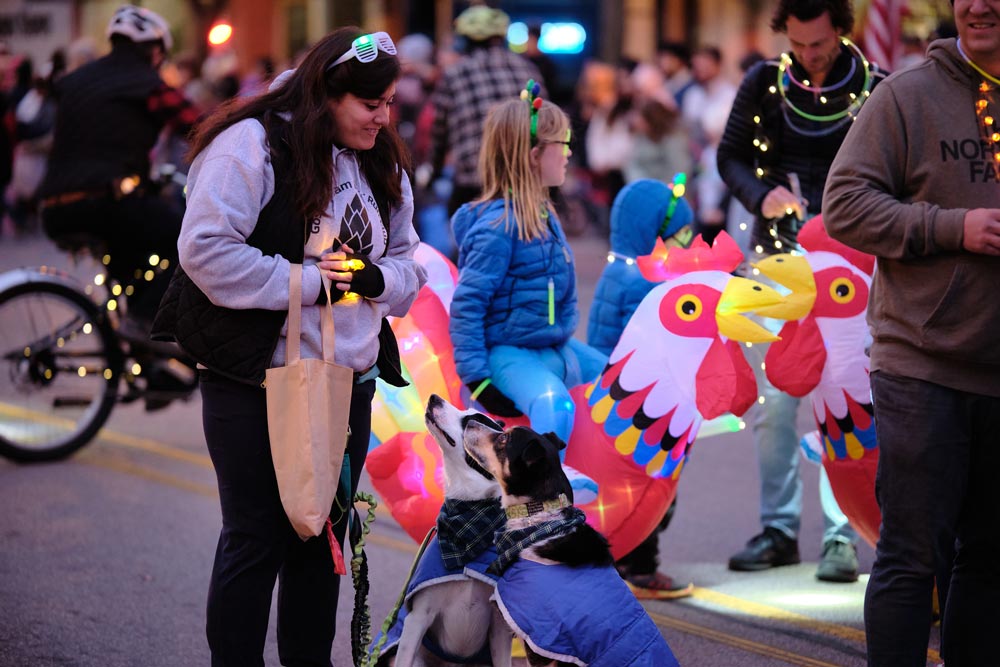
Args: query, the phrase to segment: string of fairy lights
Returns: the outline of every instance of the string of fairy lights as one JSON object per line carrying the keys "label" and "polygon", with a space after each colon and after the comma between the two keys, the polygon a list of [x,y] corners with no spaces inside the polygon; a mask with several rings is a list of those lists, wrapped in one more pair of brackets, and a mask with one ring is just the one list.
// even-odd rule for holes
{"label": "string of fairy lights", "polygon": [[991,103],[1000,89],[1000,79],[987,72],[971,59],[965,52],[959,39],[956,44],[960,54],[970,67],[981,76],[982,80],[978,86],[979,98],[975,104],[975,110],[983,141],[992,153],[993,162],[1000,168],[1000,132],[997,127],[995,116],[991,109]]}
{"label": "string of fairy lights", "polygon": [[[875,82],[872,64],[857,45],[846,37],[841,37],[841,44],[851,52],[851,65],[846,75],[838,81],[824,86],[814,86],[810,80],[797,78],[793,66],[794,61],[790,53],[782,53],[776,63],[776,81],[767,88],[770,95],[780,96],[782,113],[786,124],[799,135],[814,138],[827,136],[839,130],[846,124],[854,121],[862,106],[869,97]],[[771,141],[767,134],[761,113],[753,116],[754,128],[753,144],[757,152],[754,162],[755,175],[762,180],[767,176],[768,170],[762,159],[771,148]],[[802,108],[792,100],[789,93],[795,90],[809,92],[818,104],[832,107],[828,113],[812,113]],[[768,229],[775,251],[786,252],[785,244],[779,237],[776,220]],[[858,77],[859,68],[864,73],[858,90],[846,90]],[[764,247],[758,244],[755,249],[759,254],[764,252]],[[744,222],[740,225],[742,231],[746,231],[748,223]],[[834,108],[837,103],[844,103],[843,108]]]}

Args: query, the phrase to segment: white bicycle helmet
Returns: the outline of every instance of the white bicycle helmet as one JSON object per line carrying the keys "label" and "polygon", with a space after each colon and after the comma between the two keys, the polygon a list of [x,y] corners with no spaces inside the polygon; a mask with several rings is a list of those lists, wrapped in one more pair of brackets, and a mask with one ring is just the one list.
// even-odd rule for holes
{"label": "white bicycle helmet", "polygon": [[168,23],[159,15],[148,9],[131,5],[123,5],[115,11],[108,25],[106,35],[109,39],[114,34],[122,35],[137,43],[155,41],[162,41],[165,51],[170,51],[172,47],[172,39]]}

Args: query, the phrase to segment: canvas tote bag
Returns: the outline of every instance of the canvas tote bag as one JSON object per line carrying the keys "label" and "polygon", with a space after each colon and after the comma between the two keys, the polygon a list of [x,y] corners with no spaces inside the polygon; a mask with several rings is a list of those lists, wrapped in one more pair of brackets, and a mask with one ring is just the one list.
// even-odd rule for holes
{"label": "canvas tote bag", "polygon": [[332,308],[328,299],[321,319],[322,359],[300,359],[302,264],[292,264],[290,272],[289,307],[286,347],[286,365],[267,369],[265,378],[268,427],[271,451],[282,505],[297,534],[304,540],[321,534],[332,508],[343,464],[349,426],[348,421],[354,374],[351,368],[334,364],[335,332]]}

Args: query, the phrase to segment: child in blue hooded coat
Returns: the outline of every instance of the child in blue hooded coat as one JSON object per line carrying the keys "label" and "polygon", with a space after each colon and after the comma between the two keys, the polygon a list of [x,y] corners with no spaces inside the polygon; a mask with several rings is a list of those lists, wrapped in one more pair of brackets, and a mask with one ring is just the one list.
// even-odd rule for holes
{"label": "child in blue hooded coat", "polygon": [[[497,105],[486,119],[479,168],[484,183],[482,197],[461,207],[451,219],[459,251],[459,276],[450,309],[450,330],[457,372],[474,399],[487,411],[501,418],[527,414],[536,432],[553,432],[569,443],[576,411],[568,389],[597,377],[606,364],[608,357],[572,337],[579,320],[573,254],[549,197],[549,188],[563,184],[569,154],[569,118],[555,104],[539,99],[531,81],[525,95]],[[576,471],[566,468],[574,490],[577,505],[596,499],[596,483]]]}
{"label": "child in blue hooded coat", "polygon": [[[693,214],[689,205],[683,197],[684,175],[679,173],[671,186],[654,179],[640,179],[629,184],[615,197],[610,218],[610,250],[607,265],[598,281],[588,323],[588,344],[606,354],[611,353],[627,323],[644,297],[656,285],[643,277],[636,262],[636,257],[652,253],[657,238],[663,239],[667,246],[687,247],[691,243]],[[659,527],[631,552],[617,561],[615,565],[638,598],[671,599],[691,595],[692,585],[677,585],[671,577],[658,571],[658,539],[669,523],[676,506],[672,503]]]}

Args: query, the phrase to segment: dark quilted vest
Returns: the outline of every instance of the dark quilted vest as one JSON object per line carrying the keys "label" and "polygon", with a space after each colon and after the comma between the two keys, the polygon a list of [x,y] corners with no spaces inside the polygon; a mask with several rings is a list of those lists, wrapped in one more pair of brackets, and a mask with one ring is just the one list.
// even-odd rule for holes
{"label": "dark quilted vest", "polygon": [[[157,340],[174,340],[196,361],[215,372],[240,382],[262,385],[288,311],[256,309],[235,310],[214,305],[179,266],[167,289],[153,324],[152,337]],[[284,139],[287,124],[270,115],[265,123],[275,177],[275,192],[261,212],[254,230],[247,240],[247,244],[259,249],[267,256],[280,255],[294,263],[301,263],[304,257],[305,221],[294,212],[289,149]]]}
{"label": "dark quilted vest", "polygon": [[156,142],[163,125],[148,109],[148,98],[162,83],[155,69],[127,48],[118,48],[106,56],[84,66],[60,79],[55,90],[58,106],[53,145],[45,178],[40,188],[41,197],[76,191],[100,191],[111,186],[112,180],[131,175],[148,176],[150,170],[149,153]]}

